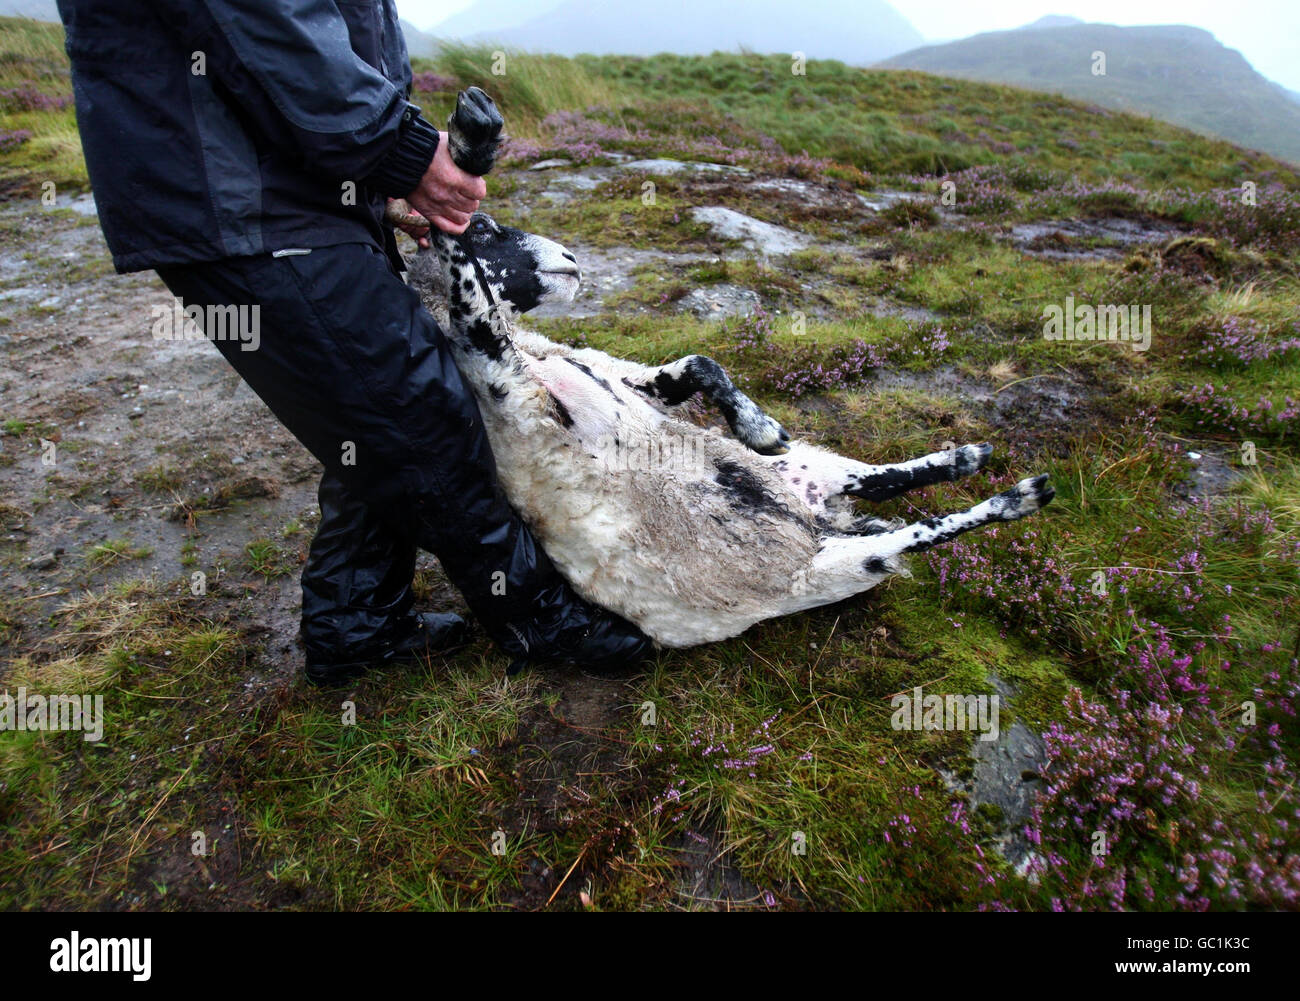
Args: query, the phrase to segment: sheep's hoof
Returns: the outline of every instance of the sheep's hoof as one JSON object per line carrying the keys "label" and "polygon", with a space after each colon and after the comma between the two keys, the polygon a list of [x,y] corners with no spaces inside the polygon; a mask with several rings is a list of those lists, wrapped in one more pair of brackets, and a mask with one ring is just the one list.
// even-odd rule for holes
{"label": "sheep's hoof", "polygon": [[454,162],[468,173],[480,176],[487,174],[494,165],[504,123],[502,116],[491,98],[478,87],[470,87],[458,95],[456,108],[448,121],[449,150]]}
{"label": "sheep's hoof", "polygon": [[737,436],[742,443],[759,454],[767,456],[777,456],[789,453],[788,443],[791,437],[780,424],[769,416],[762,414],[760,420],[737,430]]}
{"label": "sheep's hoof", "polygon": [[951,469],[951,475],[954,480],[969,476],[983,468],[991,456],[993,450],[990,444],[984,443],[976,445],[966,445],[956,449]]}
{"label": "sheep's hoof", "polygon": [[1000,520],[1011,521],[1025,517],[1047,506],[1055,496],[1055,489],[1049,484],[1047,474],[1020,481],[1012,488],[998,495],[996,500],[1002,502],[997,509],[997,515]]}

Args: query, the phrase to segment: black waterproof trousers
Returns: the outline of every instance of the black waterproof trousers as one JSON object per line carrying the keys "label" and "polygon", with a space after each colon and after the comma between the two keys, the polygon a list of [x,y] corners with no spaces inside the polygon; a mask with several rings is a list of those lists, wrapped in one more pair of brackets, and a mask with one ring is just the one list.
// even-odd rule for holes
{"label": "black waterproof trousers", "polygon": [[488,633],[511,654],[522,653],[511,623],[562,624],[580,602],[502,496],[477,403],[454,363],[442,331],[378,248],[359,243],[312,249],[310,253],[277,257],[263,255],[159,269],[160,277],[185,306],[258,306],[258,339],[240,340],[209,328],[206,335],[288,429],[326,467],[319,491],[321,519],[302,578],[302,632],[308,650],[326,656],[369,643],[412,604],[411,585],[417,547],[433,553]]}

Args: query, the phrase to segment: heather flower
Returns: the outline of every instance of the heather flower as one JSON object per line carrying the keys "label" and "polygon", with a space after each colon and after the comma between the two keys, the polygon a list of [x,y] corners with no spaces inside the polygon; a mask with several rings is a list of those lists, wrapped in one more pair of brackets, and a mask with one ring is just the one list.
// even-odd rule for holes
{"label": "heather flower", "polygon": [[431,71],[424,71],[413,74],[413,90],[432,94],[449,92],[457,90],[457,82],[452,78],[441,75]]}
{"label": "heather flower", "polygon": [[16,88],[0,89],[0,107],[9,113],[40,111],[59,111],[73,106],[72,96],[60,96],[50,95],[30,87],[24,86]]}

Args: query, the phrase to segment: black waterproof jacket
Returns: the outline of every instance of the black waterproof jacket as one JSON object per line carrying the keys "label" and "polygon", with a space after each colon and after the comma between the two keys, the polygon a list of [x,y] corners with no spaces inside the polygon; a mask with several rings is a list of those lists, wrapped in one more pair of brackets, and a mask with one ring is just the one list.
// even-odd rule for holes
{"label": "black waterproof jacket", "polygon": [[439,135],[410,102],[411,68],[393,0],[58,0],[71,64],[78,123],[100,218],[117,270],[128,271],[352,242],[373,243],[392,251],[392,234],[380,223],[385,196],[403,196],[415,189],[436,151]]}

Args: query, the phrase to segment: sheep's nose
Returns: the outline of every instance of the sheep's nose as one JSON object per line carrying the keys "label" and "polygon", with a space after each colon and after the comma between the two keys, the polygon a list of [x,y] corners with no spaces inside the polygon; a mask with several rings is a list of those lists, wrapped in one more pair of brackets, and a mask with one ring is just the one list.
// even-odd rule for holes
{"label": "sheep's nose", "polygon": [[572,253],[567,251],[563,251],[562,256],[566,259],[575,264],[577,263],[576,258]]}

